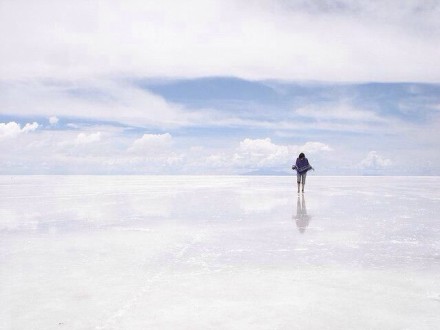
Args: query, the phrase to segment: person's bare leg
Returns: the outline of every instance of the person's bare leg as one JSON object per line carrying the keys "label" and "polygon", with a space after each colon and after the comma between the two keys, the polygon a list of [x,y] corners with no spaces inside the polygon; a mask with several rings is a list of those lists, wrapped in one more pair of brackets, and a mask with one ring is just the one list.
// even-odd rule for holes
{"label": "person's bare leg", "polygon": [[300,185],[301,185],[299,181],[298,183],[298,195],[300,192]]}
{"label": "person's bare leg", "polygon": [[304,188],[305,184],[303,181],[302,186],[302,193],[304,193]]}

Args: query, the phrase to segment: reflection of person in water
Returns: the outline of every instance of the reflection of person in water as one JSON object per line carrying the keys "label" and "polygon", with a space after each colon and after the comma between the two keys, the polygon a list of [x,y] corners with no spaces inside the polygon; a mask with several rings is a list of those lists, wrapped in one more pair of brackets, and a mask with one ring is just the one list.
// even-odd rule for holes
{"label": "reflection of person in water", "polygon": [[307,213],[306,204],[304,196],[302,196],[302,201],[298,195],[297,204],[297,210],[295,218],[296,224],[298,229],[300,233],[304,233],[309,224],[311,218]]}

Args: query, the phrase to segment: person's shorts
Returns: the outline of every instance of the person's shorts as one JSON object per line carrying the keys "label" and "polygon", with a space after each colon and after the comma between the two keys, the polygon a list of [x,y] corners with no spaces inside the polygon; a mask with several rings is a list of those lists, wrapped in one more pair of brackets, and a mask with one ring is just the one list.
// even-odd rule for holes
{"label": "person's shorts", "polygon": [[307,172],[303,172],[305,173],[297,173],[297,183],[301,183],[301,181],[303,185],[304,183],[305,185],[306,179]]}

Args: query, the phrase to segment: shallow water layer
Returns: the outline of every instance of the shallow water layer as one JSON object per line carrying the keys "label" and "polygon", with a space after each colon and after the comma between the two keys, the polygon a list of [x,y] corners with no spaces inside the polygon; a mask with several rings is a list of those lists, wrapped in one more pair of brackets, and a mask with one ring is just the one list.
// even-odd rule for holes
{"label": "shallow water layer", "polygon": [[440,321],[440,177],[308,177],[305,194],[297,195],[295,177],[156,176],[4,176],[0,178],[0,329],[348,329],[437,329]]}

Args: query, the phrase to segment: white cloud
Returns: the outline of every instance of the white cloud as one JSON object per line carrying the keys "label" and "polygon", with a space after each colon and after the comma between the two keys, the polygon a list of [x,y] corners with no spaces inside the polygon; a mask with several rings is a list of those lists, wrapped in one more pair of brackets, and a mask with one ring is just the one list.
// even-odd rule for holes
{"label": "white cloud", "polygon": [[39,124],[35,122],[31,123],[28,123],[23,127],[22,132],[25,133],[35,131],[39,126]]}
{"label": "white cloud", "polygon": [[136,172],[143,171],[156,174],[181,173],[183,169],[187,164],[186,150],[179,150],[174,148],[173,143],[173,137],[168,133],[163,134],[145,134],[140,138],[135,140],[127,150],[128,152],[121,156],[125,159],[125,163],[130,165]]}
{"label": "white cloud", "polygon": [[332,1],[302,1],[265,0],[256,2],[240,0],[145,1],[133,0],[98,1],[94,0],[80,2],[39,0],[31,1],[18,0],[3,2],[0,14],[0,39],[2,43],[0,76],[6,79],[19,79],[29,77],[46,77],[59,79],[109,75],[185,77],[226,75],[255,79],[275,78],[282,79],[344,81],[440,81],[440,72],[438,65],[440,37],[439,6],[435,1],[373,1],[363,2],[348,0]]}
{"label": "white cloud", "polygon": [[81,133],[79,133],[75,140],[75,144],[78,145],[82,145],[95,143],[101,141],[101,132],[97,132],[88,134],[83,132]]}
{"label": "white cloud", "polygon": [[39,127],[38,123],[34,122],[32,123],[28,123],[22,128],[21,129],[21,125],[15,122],[10,122],[6,123],[0,123],[0,139],[11,138],[17,137],[19,135],[23,133],[28,133],[34,131]]}
{"label": "white cloud", "polygon": [[136,153],[161,153],[169,149],[172,143],[172,136],[168,133],[163,134],[145,134],[140,138],[135,140],[131,146],[128,151]]}
{"label": "white cloud", "polygon": [[[278,142],[269,138],[257,139],[228,140],[220,143],[216,140],[209,141],[174,137],[170,133],[138,135],[135,139],[132,134],[125,134],[124,128],[83,126],[73,130],[65,130],[39,129],[31,134],[24,133],[24,127],[21,127],[20,138],[10,139],[0,144],[0,153],[5,156],[0,161],[1,173],[26,173],[76,173],[81,174],[108,173],[169,174],[174,173],[197,174],[241,174],[261,170],[291,173],[290,167],[300,152],[304,152],[319,174],[358,174],[361,170],[372,174],[398,169],[398,173],[417,174],[423,173],[419,167],[411,168],[405,163],[408,158],[422,157],[425,150],[420,150],[416,153],[410,149],[395,149],[381,152],[372,151],[366,155],[368,150],[372,150],[377,142],[365,143],[356,139],[351,147],[334,141],[309,141],[302,144],[298,143]],[[438,153],[435,147],[435,139],[431,139],[432,149],[429,160],[434,164],[425,167],[424,172],[435,174],[438,168]],[[29,124],[25,132],[30,132],[36,125]],[[0,128],[4,128],[7,124],[2,124]],[[426,171],[432,168],[431,172]]]}
{"label": "white cloud", "polygon": [[55,116],[51,116],[50,118],[49,116],[49,121],[50,125],[54,125],[58,124],[59,120],[59,118]]}
{"label": "white cloud", "polygon": [[324,143],[318,142],[307,142],[302,146],[301,145],[300,150],[303,150],[304,152],[313,154],[318,153],[322,151],[332,151],[333,149],[328,145]]}
{"label": "white cloud", "polygon": [[235,164],[248,165],[254,167],[258,167],[273,166],[285,162],[289,157],[289,148],[285,146],[273,144],[270,138],[260,139],[249,139],[247,138],[240,142],[240,144],[233,158]]}
{"label": "white cloud", "polygon": [[370,151],[366,157],[366,158],[361,161],[359,165],[361,169],[372,170],[377,170],[386,168],[392,165],[392,163],[390,159],[385,158],[377,153],[377,151]]}

